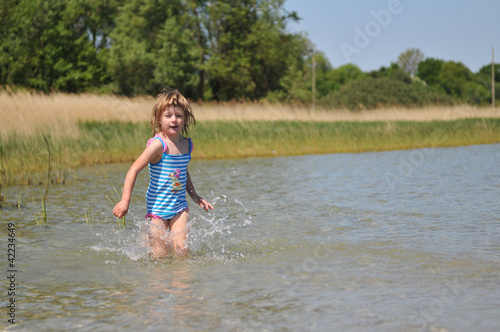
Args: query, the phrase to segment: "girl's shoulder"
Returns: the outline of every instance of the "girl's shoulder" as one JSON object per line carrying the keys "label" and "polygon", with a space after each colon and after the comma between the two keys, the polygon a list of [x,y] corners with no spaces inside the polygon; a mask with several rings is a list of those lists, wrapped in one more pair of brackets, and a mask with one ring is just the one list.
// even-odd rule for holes
{"label": "girl's shoulder", "polygon": [[168,150],[168,146],[166,142],[163,137],[162,138],[160,134],[158,134],[151,138],[149,139],[147,143],[147,147],[148,146],[155,140],[159,140],[163,146],[163,153],[164,153]]}
{"label": "girl's shoulder", "polygon": [[182,140],[182,144],[185,146],[188,146],[189,150],[188,150],[190,154],[192,152],[193,148],[193,144],[191,138],[187,138],[183,136],[181,136]]}
{"label": "girl's shoulder", "polygon": [[193,144],[191,138],[186,138],[182,137],[188,142],[189,149],[189,153],[191,153],[193,150]]}

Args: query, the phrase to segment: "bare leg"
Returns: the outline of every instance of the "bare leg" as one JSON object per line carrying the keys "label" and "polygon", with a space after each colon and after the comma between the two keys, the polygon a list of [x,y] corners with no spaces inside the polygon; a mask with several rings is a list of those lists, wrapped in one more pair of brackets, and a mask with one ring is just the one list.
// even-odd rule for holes
{"label": "bare leg", "polygon": [[179,257],[184,257],[188,255],[189,251],[187,244],[187,232],[188,212],[184,210],[178,214],[168,222],[171,233],[171,236],[174,256],[175,255]]}
{"label": "bare leg", "polygon": [[149,236],[151,252],[150,256],[153,258],[158,258],[165,257],[168,253],[168,243],[169,241],[167,229],[167,223],[160,219],[152,219],[151,223]]}

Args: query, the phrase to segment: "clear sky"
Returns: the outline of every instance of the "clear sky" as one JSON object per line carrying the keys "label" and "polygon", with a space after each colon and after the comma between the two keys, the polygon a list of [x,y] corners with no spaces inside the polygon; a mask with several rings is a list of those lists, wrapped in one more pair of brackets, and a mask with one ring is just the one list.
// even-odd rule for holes
{"label": "clear sky", "polygon": [[365,71],[376,70],[383,66],[388,67],[392,62],[396,62],[399,55],[409,48],[419,48],[425,56],[444,60],[461,62],[475,73],[483,66],[491,63],[493,45],[495,49],[495,62],[500,64],[500,0],[286,0],[284,6],[287,11],[296,11],[302,19],[297,23],[289,21],[287,27],[290,32],[305,32],[317,49],[325,54],[334,68],[351,62]]}

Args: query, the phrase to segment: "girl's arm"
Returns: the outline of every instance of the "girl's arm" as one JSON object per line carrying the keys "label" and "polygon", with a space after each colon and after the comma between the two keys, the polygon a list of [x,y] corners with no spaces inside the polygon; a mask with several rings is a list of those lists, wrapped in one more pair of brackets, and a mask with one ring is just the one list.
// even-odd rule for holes
{"label": "girl's arm", "polygon": [[129,207],[133,189],[137,176],[148,164],[148,163],[157,161],[163,153],[163,146],[160,140],[155,139],[149,145],[144,151],[132,165],[126,175],[123,190],[122,197],[121,201],[117,203],[113,209],[113,213],[115,216],[120,218],[125,216],[127,214]]}
{"label": "girl's arm", "polygon": [[189,171],[187,171],[187,177],[186,190],[195,203],[199,205],[199,206],[207,211],[210,209],[212,210],[214,209],[211,203],[208,202],[196,193],[196,191],[190,177]]}

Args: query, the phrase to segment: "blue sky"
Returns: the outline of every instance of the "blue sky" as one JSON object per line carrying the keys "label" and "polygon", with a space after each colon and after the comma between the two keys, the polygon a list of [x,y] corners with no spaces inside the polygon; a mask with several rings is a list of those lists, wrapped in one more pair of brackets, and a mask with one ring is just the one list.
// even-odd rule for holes
{"label": "blue sky", "polygon": [[387,67],[396,60],[401,53],[410,48],[419,48],[425,56],[444,60],[461,62],[475,73],[483,66],[491,63],[493,45],[495,49],[495,62],[500,64],[500,0],[494,0],[322,0],[286,0],[284,6],[287,11],[296,11],[302,19],[299,23],[289,22],[287,27],[290,32],[305,32],[317,49],[325,54],[334,68],[351,62],[365,71],[376,70],[383,66]]}

